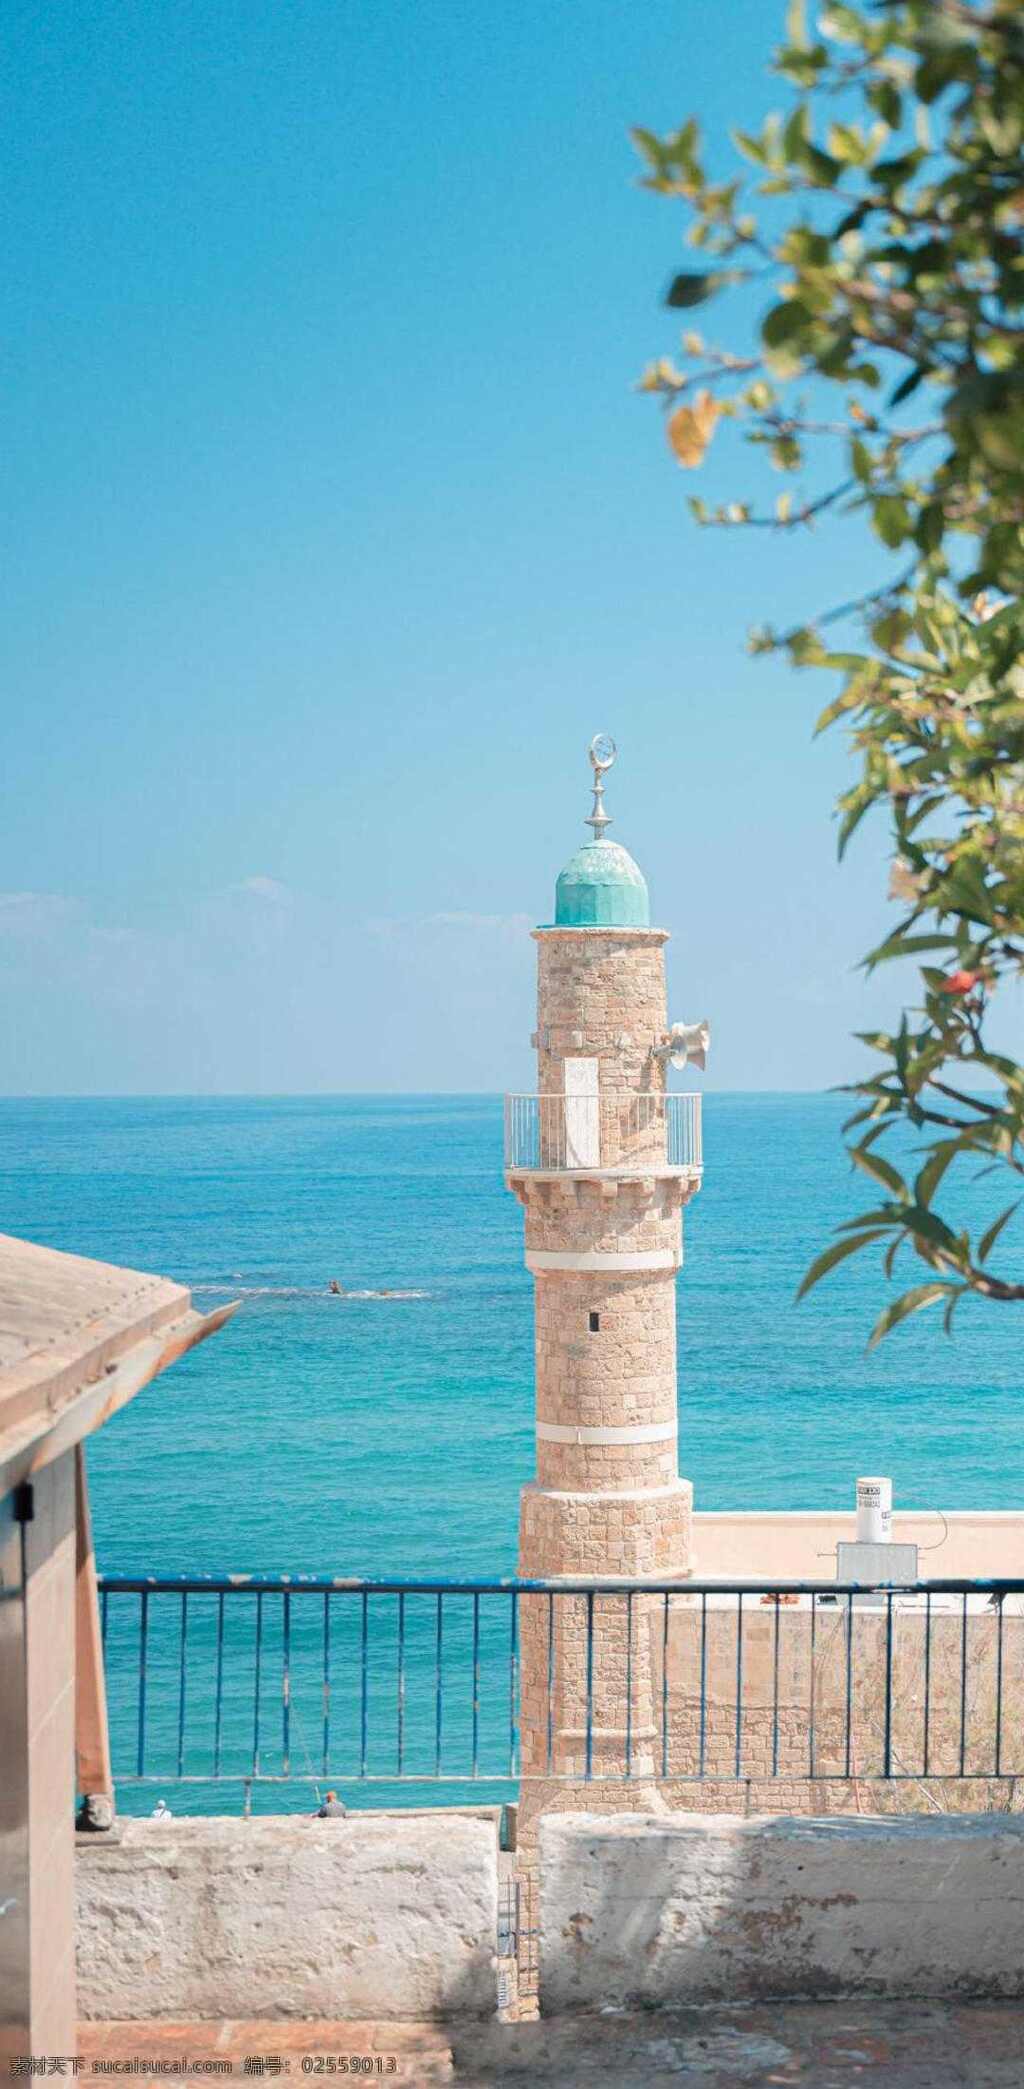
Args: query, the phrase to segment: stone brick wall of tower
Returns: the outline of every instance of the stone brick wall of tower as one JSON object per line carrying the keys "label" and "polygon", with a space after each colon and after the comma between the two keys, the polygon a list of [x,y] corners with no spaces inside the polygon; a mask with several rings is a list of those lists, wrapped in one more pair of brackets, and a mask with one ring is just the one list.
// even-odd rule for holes
{"label": "stone brick wall of tower", "polygon": [[676,1477],[678,1458],[675,1433],[670,1438],[655,1442],[638,1444],[571,1444],[540,1440],[537,1449],[537,1478],[542,1486],[557,1490],[629,1490],[641,1487],[665,1487]]}
{"label": "stone brick wall of tower", "polygon": [[[659,1272],[614,1276],[557,1272],[536,1277],[536,1359],[537,1421],[563,1427],[627,1428],[655,1424],[676,1425],[675,1303],[674,1270]],[[654,1487],[668,1484],[677,1474],[675,1435],[659,1442],[569,1444],[538,1438],[537,1475],[541,1485],[563,1490]]]}
{"label": "stone brick wall of tower", "polygon": [[[675,1289],[674,1270],[613,1275],[555,1272],[535,1276],[537,1417],[539,1421],[577,1426],[623,1427],[676,1420]],[[597,1312],[599,1329],[590,1331],[590,1314]]]}
{"label": "stone brick wall of tower", "polygon": [[543,1094],[561,1094],[564,1084],[562,1061],[575,1055],[599,1058],[602,1085],[634,1091],[661,1091],[665,1085],[664,1063],[652,1057],[653,1048],[668,1026],[663,950],[667,938],[664,931],[548,930],[538,931],[538,1091]]}
{"label": "stone brick wall of tower", "polygon": [[663,1487],[600,1493],[560,1492],[529,1484],[521,1491],[519,1569],[527,1575],[634,1576],[685,1575],[689,1570],[692,1520],[692,1486],[682,1479]]}
{"label": "stone brick wall of tower", "polygon": [[678,1177],[653,1176],[609,1180],[569,1176],[543,1177],[523,1185],[526,1251],[593,1253],[672,1253],[678,1258],[681,1251],[681,1206],[692,1186]]}

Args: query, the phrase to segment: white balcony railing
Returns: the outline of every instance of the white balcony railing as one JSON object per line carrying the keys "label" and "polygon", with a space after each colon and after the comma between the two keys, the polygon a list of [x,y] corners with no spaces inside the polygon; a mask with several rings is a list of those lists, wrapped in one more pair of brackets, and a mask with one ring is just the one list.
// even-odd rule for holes
{"label": "white balcony railing", "polygon": [[669,1167],[702,1174],[701,1094],[697,1093],[636,1092],[598,1096],[551,1094],[505,1096],[505,1166],[513,1170],[564,1171],[621,1167]]}

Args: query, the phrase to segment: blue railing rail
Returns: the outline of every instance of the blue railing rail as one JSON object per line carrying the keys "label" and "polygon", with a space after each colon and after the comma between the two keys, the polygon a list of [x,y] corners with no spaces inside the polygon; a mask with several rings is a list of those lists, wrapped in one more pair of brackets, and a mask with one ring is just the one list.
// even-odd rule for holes
{"label": "blue railing rail", "polygon": [[[762,1779],[995,1779],[1024,1774],[1024,1578],[953,1579],[869,1584],[836,1581],[563,1579],[202,1573],[98,1577],[116,1782],[135,1783],[370,1785],[514,1783],[524,1778],[750,1782]],[[527,1661],[529,1722],[521,1736],[523,1659]]]}

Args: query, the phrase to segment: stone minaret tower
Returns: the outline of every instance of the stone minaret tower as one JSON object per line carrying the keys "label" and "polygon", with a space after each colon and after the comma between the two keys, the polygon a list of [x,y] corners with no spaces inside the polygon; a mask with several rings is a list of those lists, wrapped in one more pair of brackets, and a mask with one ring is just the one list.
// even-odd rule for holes
{"label": "stone minaret tower", "polygon": [[[606,838],[602,777],[616,750],[600,735],[590,749],[595,775],[592,839],[579,849],[557,880],[554,923],[534,931],[538,952],[537,1096],[508,1099],[506,1180],[524,1206],[526,1262],[535,1280],[537,1477],[522,1493],[518,1567],[522,1577],[684,1578],[691,1570],[691,1484],[678,1475],[675,1281],[682,1257],[682,1207],[701,1185],[698,1099],[666,1096],[668,1029],[664,967],[665,930],[651,927],[645,878],[625,849]],[[521,1841],[543,1807],[647,1803],[657,1766],[655,1608],[638,1598],[600,1597],[588,1648],[585,1599],[522,1598]],[[568,1782],[589,1775],[615,1778],[599,1792]]]}

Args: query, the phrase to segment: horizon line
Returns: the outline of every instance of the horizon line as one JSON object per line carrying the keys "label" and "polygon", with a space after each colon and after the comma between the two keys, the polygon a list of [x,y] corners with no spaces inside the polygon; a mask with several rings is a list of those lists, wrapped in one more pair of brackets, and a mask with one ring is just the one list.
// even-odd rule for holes
{"label": "horizon line", "polygon": [[[506,1093],[528,1093],[523,1091],[460,1089],[356,1089],[182,1090],[13,1091],[0,1093],[0,1104],[20,1102],[264,1101],[347,1100],[502,1100]],[[666,1090],[666,1095],[686,1093],[728,1096],[798,1096],[808,1098],[836,1097],[847,1092],[842,1084],[817,1088],[730,1088],[704,1087],[694,1090]]]}

